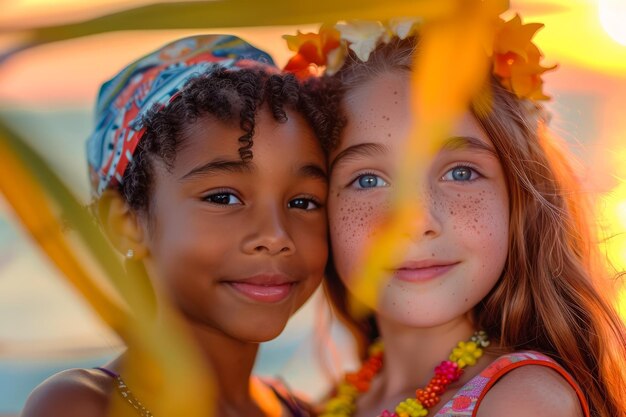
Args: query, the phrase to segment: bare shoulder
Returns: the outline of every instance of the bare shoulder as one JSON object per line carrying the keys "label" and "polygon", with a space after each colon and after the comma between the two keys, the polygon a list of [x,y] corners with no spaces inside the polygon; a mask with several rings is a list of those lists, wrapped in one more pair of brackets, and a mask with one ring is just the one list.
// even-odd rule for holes
{"label": "bare shoulder", "polygon": [[72,369],[58,373],[37,386],[30,395],[20,417],[98,417],[105,416],[111,392],[114,386],[113,381],[110,377],[97,370],[85,369]]}
{"label": "bare shoulder", "polygon": [[526,416],[549,417],[557,415],[564,417],[583,417],[583,411],[575,391],[564,377],[551,368],[538,365],[526,365],[511,371],[495,384],[485,396],[479,407],[477,417],[492,417],[506,415],[510,417]]}

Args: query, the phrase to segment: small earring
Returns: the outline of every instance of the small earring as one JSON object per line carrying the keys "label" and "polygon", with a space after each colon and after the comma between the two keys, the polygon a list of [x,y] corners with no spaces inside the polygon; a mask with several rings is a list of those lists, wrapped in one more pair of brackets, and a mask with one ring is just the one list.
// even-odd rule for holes
{"label": "small earring", "polygon": [[127,259],[131,259],[133,258],[135,254],[133,249],[128,249],[125,256],[126,256]]}

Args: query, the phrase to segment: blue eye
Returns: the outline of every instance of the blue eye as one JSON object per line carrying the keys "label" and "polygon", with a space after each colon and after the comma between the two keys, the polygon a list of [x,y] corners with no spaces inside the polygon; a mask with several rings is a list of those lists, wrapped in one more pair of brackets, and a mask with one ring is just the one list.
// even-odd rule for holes
{"label": "blue eye", "polygon": [[449,181],[464,182],[476,180],[480,175],[475,170],[468,166],[457,166],[446,172],[442,178],[444,180]]}
{"label": "blue eye", "polygon": [[350,185],[358,189],[366,189],[380,187],[385,187],[389,185],[385,180],[378,176],[373,174],[364,174],[357,177]]}
{"label": "blue eye", "polygon": [[241,200],[232,193],[224,192],[217,193],[208,195],[203,198],[207,202],[218,205],[238,205],[243,204]]}
{"label": "blue eye", "polygon": [[288,206],[290,208],[305,210],[309,211],[310,210],[314,210],[320,208],[320,204],[312,199],[310,198],[297,198],[289,201]]}

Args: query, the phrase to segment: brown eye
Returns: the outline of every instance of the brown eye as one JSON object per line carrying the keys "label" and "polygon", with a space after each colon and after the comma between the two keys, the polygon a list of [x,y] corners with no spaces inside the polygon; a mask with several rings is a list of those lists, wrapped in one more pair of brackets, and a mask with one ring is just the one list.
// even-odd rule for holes
{"label": "brown eye", "polygon": [[204,200],[210,203],[220,205],[231,205],[242,204],[241,200],[231,193],[220,192],[220,193],[211,194],[204,197]]}
{"label": "brown eye", "polygon": [[294,208],[304,210],[312,210],[316,209],[320,207],[318,203],[315,201],[309,198],[297,198],[292,200],[288,203],[288,207],[290,208]]}

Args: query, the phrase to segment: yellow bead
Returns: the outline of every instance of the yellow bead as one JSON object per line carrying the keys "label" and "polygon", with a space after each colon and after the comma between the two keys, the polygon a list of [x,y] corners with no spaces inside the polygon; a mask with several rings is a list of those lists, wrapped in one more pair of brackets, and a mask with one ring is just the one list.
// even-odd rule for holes
{"label": "yellow bead", "polygon": [[[370,373],[377,373],[381,364],[380,356],[367,361],[359,372],[350,375],[343,382],[338,385],[336,397],[328,401],[320,417],[350,417],[356,411],[355,400],[361,393],[368,390]],[[474,365],[483,354],[483,348],[489,345],[484,331],[467,342],[459,342],[449,356],[449,360],[455,362],[461,369],[470,365]],[[395,409],[395,413],[400,417],[424,417],[428,414],[428,410],[417,398],[409,398],[399,403]],[[380,355],[383,350],[383,344],[377,341],[369,350],[371,356]],[[431,404],[431,398],[423,397],[427,404]],[[428,386],[424,390],[431,393],[432,387]]]}
{"label": "yellow bead", "polygon": [[353,413],[355,408],[351,401],[346,402],[339,398],[333,398],[326,403],[324,413],[344,414],[349,415]]}
{"label": "yellow bead", "polygon": [[456,362],[460,368],[465,368],[463,367],[474,365],[477,359],[481,357],[483,353],[483,351],[476,342],[471,341],[469,342],[459,342],[456,348],[454,348],[449,358],[452,361]]}
{"label": "yellow bead", "polygon": [[413,398],[409,398],[398,404],[395,410],[398,415],[401,416],[404,414],[408,417],[422,417],[427,415],[428,411],[417,399]]}
{"label": "yellow bead", "polygon": [[354,397],[358,396],[358,390],[352,385],[344,382],[339,384],[337,391],[338,395],[348,395]]}
{"label": "yellow bead", "polygon": [[368,352],[369,355],[372,356],[376,355],[380,353],[384,350],[383,343],[379,341],[380,342],[376,342],[369,347]]}

